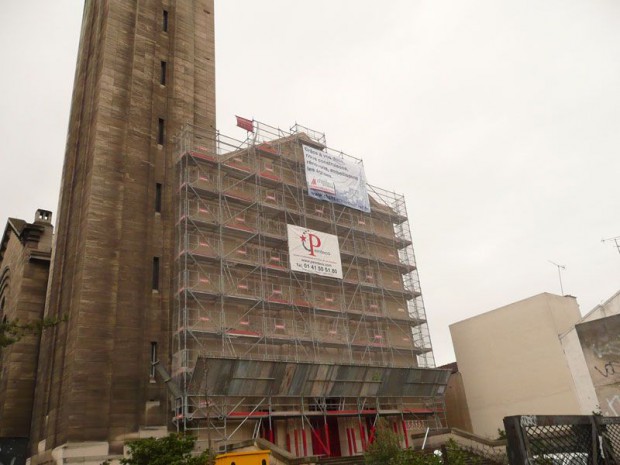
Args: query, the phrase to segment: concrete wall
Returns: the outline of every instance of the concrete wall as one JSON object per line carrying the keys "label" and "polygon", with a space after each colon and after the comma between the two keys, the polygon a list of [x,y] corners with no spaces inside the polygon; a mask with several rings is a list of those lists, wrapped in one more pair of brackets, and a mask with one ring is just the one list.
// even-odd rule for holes
{"label": "concrete wall", "polygon": [[600,407],[592,381],[576,329],[574,327],[561,336],[561,342],[565,355],[566,360],[573,379],[580,408],[580,413],[586,415],[590,415]]}
{"label": "concrete wall", "polygon": [[[612,415],[617,415],[620,410],[620,389],[615,385],[618,381],[612,382],[616,371],[620,372],[620,365],[617,361],[618,354],[612,354],[611,358],[596,357],[591,348],[599,342],[601,337],[609,337],[605,332],[611,324],[611,317],[620,314],[620,292],[618,292],[603,303],[595,307],[582,318],[579,323],[561,336],[561,343],[576,387],[582,414],[590,414],[594,411],[602,411]],[[588,341],[581,340],[577,327],[602,319],[597,328],[591,328]]]}
{"label": "concrete wall", "polygon": [[595,391],[598,404],[597,410],[607,416],[620,416],[620,313],[599,319],[585,322],[576,325],[576,330],[589,374]]}
{"label": "concrete wall", "polygon": [[447,426],[451,428],[457,428],[471,433],[473,429],[469,412],[462,375],[458,370],[458,364],[454,363],[442,368],[451,368],[452,370],[446,388],[445,398],[446,408],[446,418]]}
{"label": "concrete wall", "polygon": [[496,438],[498,429],[503,427],[502,420],[504,416],[520,414],[580,414],[580,406],[574,383],[558,336],[570,329],[581,318],[576,300],[570,296],[565,297],[543,293],[469,319],[453,324],[450,328],[459,369],[462,375],[474,433]]}

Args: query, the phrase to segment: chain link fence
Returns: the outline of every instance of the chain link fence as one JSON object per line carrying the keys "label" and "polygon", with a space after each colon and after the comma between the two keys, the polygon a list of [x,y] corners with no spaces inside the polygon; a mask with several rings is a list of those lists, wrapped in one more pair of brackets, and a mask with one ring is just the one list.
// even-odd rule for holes
{"label": "chain link fence", "polygon": [[511,465],[620,465],[620,417],[584,416],[550,416],[521,415],[503,418],[508,442],[508,455]]}

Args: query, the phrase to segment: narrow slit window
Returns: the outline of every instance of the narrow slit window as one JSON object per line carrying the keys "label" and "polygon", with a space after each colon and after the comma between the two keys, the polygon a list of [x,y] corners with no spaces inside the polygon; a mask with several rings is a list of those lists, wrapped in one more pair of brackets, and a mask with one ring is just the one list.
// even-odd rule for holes
{"label": "narrow slit window", "polygon": [[160,276],[159,278],[160,270],[160,262],[159,257],[153,257],[152,281],[152,289],[155,290],[159,290],[159,284]]}
{"label": "narrow slit window", "polygon": [[158,132],[157,141],[159,145],[163,145],[165,140],[165,123],[164,119],[160,118],[158,120]]}
{"label": "narrow slit window", "polygon": [[167,64],[165,61],[161,61],[160,78],[160,84],[162,85],[166,85],[166,80]]}
{"label": "narrow slit window", "polygon": [[156,183],[155,196],[155,212],[159,213],[161,212],[162,202],[162,184],[160,183]]}
{"label": "narrow slit window", "polygon": [[163,32],[168,32],[168,27],[169,13],[167,10],[163,10],[162,23],[162,28]]}
{"label": "narrow slit window", "polygon": [[156,364],[158,360],[157,349],[157,342],[151,342],[150,355],[150,360],[151,364],[150,371],[150,377],[153,378],[155,377],[155,364]]}

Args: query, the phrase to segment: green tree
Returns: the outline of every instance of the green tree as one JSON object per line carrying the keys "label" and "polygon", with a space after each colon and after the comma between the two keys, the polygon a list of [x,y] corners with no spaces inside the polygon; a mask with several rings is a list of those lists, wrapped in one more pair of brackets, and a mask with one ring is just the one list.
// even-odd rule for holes
{"label": "green tree", "polygon": [[401,449],[399,436],[390,429],[388,424],[384,421],[380,420],[377,425],[376,435],[374,441],[370,444],[364,457],[366,465],[442,465],[445,463],[452,465],[478,465],[482,463],[482,459],[478,456],[460,447],[455,441],[451,439],[446,443],[442,454],[437,454],[430,450],[424,451],[409,449]]}
{"label": "green tree", "polygon": [[447,455],[447,462],[451,465],[480,465],[483,461],[481,457],[463,448],[456,443],[453,439],[449,439],[446,444],[444,450]]}
{"label": "green tree", "polygon": [[441,456],[435,455],[433,452],[429,451],[428,452],[416,451],[412,449],[407,449],[402,451],[395,463],[397,465],[443,465],[443,461]]}
{"label": "green tree", "polygon": [[211,462],[211,456],[209,451],[205,451],[199,455],[195,456],[192,455],[196,440],[193,436],[178,434],[172,434],[162,438],[150,438],[134,440],[128,443],[129,457],[121,459],[121,465],[205,465]]}
{"label": "green tree", "polygon": [[391,430],[385,420],[380,419],[377,423],[374,440],[368,447],[364,457],[366,465],[383,465],[400,463],[402,449],[401,449],[399,437]]}
{"label": "green tree", "polygon": [[18,319],[12,320],[4,320],[0,321],[0,349],[11,345],[17,342],[23,337],[30,334],[39,334],[49,328],[55,326],[68,318],[63,317],[61,318],[45,318],[41,320],[36,320],[25,323],[20,322]]}

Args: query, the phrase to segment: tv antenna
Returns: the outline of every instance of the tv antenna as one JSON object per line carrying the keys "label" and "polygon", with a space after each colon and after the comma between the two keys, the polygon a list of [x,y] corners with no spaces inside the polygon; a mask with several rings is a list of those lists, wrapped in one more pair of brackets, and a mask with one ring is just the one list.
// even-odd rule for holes
{"label": "tv antenna", "polygon": [[562,281],[561,272],[562,270],[566,270],[566,266],[564,265],[560,265],[550,260],[547,261],[557,267],[558,271],[559,280],[561,291],[561,295],[564,295]]}
{"label": "tv antenna", "polygon": [[619,253],[620,253],[620,236],[618,236],[614,237],[605,239],[603,239],[600,241],[604,243],[607,242],[613,242],[615,245]]}

